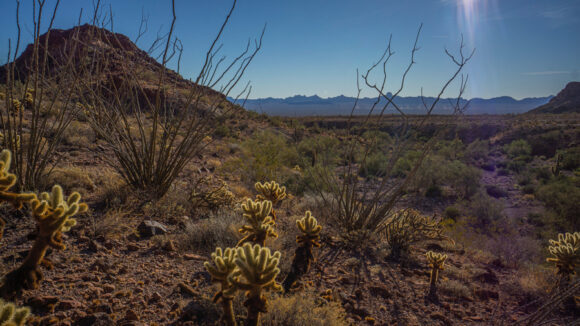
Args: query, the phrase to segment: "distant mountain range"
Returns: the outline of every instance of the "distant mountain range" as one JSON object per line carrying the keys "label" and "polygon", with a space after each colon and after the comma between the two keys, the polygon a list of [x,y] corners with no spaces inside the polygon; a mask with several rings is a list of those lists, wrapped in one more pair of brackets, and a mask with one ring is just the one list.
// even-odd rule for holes
{"label": "distant mountain range", "polygon": [[[350,114],[356,99],[352,97],[340,96],[328,98],[322,98],[316,95],[310,96],[297,95],[292,97],[282,98],[274,98],[248,99],[245,103],[244,107],[249,110],[277,116],[348,115]],[[524,113],[547,103],[551,100],[553,96],[533,98],[526,98],[519,100],[506,96],[488,99],[472,98],[469,104],[465,114],[495,114]],[[409,114],[426,114],[421,97],[397,97],[394,102],[405,112]],[[453,104],[456,99],[441,99],[434,110],[434,114],[449,114],[453,112]],[[377,98],[360,98],[355,109],[355,114],[367,114]],[[426,104],[430,105],[436,99],[432,97],[424,97]],[[389,114],[396,111],[390,106],[385,112]],[[461,105],[465,105],[467,100],[461,99]],[[386,101],[382,100],[377,108],[381,107]]]}
{"label": "distant mountain range", "polygon": [[561,91],[547,103],[529,112],[534,114],[539,113],[567,113],[580,112],[580,82],[571,82],[566,85],[566,87]]}

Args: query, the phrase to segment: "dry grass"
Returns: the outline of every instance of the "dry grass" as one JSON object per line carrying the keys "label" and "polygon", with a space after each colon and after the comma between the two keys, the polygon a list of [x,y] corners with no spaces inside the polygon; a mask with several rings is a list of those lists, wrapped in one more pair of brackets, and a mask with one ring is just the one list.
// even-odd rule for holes
{"label": "dry grass", "polygon": [[328,302],[310,291],[306,291],[288,296],[281,296],[275,297],[269,300],[269,312],[262,315],[262,326],[334,326],[349,325],[345,319],[346,314],[339,302]]}
{"label": "dry grass", "polygon": [[77,191],[84,196],[96,189],[96,186],[86,170],[75,166],[68,166],[64,167],[58,167],[54,168],[51,174],[47,177],[45,182],[42,186],[43,188],[47,188],[54,184],[58,184],[68,191]]}
{"label": "dry grass", "polygon": [[185,225],[185,229],[183,233],[177,236],[177,246],[183,250],[191,250],[208,254],[215,250],[216,247],[234,247],[238,241],[239,235],[237,228],[240,220],[234,212],[229,211],[219,211],[210,214],[208,218],[193,222],[189,222]]}

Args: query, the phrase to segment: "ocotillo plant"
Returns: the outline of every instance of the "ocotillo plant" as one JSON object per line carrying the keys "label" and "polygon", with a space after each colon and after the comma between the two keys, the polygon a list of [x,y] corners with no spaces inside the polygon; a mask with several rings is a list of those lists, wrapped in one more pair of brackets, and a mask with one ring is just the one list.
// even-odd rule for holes
{"label": "ocotillo plant", "polygon": [[263,246],[265,246],[265,242],[268,236],[275,238],[278,236],[273,227],[274,221],[270,215],[272,208],[272,202],[265,200],[260,202],[256,202],[248,198],[247,200],[242,206],[243,212],[244,210],[243,216],[248,223],[240,228],[239,232],[246,235],[238,242],[237,247],[249,242]]}
{"label": "ocotillo plant", "polygon": [[27,319],[30,314],[30,309],[26,307],[18,308],[14,304],[5,302],[0,298],[0,326],[24,326]]}
{"label": "ocotillo plant", "polygon": [[310,211],[307,211],[302,219],[296,221],[297,226],[301,232],[297,237],[296,241],[299,245],[295,252],[290,271],[283,283],[284,291],[288,292],[295,281],[308,272],[311,263],[314,259],[312,248],[321,246],[320,241],[320,231],[322,230],[322,226],[318,224],[318,221],[312,216]]}
{"label": "ocotillo plant", "polygon": [[444,265],[446,258],[447,260],[447,255],[443,254],[436,253],[432,251],[428,251],[426,254],[427,260],[431,269],[430,276],[430,284],[429,297],[436,297],[437,291],[436,283],[438,282],[439,271],[444,269]]}
{"label": "ocotillo plant", "polygon": [[225,295],[232,295],[237,289],[245,291],[247,300],[244,303],[247,309],[246,326],[258,326],[261,313],[267,312],[267,299],[262,293],[263,290],[272,290],[281,291],[282,287],[274,280],[280,271],[278,265],[281,255],[277,250],[272,256],[270,249],[257,245],[252,246],[248,242],[242,247],[237,248],[237,256],[234,260],[237,267],[230,275],[227,280],[235,286],[224,292]]}
{"label": "ocotillo plant", "polygon": [[210,274],[213,282],[220,283],[220,289],[214,296],[213,301],[216,302],[220,301],[223,309],[223,315],[221,321],[228,326],[236,326],[236,323],[233,306],[233,295],[235,292],[230,291],[233,286],[228,279],[229,275],[233,272],[236,267],[234,260],[236,257],[236,250],[231,248],[227,248],[223,252],[221,248],[216,248],[215,252],[211,254],[211,261],[207,261],[203,264]]}
{"label": "ocotillo plant", "polygon": [[[272,202],[272,206],[275,206],[279,201],[283,200],[287,196],[285,187],[280,187],[280,185],[274,181],[262,183],[258,182],[255,185],[255,189],[260,193],[256,197],[258,201],[263,201],[267,200]],[[272,216],[275,223],[277,217],[273,208],[271,214]]]}
{"label": "ocotillo plant", "polygon": [[70,195],[67,200],[64,199],[62,187],[54,185],[51,193],[43,192],[39,198],[35,198],[31,202],[33,216],[37,223],[38,233],[33,246],[24,260],[21,266],[7,274],[4,280],[4,284],[0,288],[0,295],[4,297],[12,294],[23,288],[30,289],[38,287],[39,282],[42,278],[42,274],[39,268],[40,263],[51,264],[44,257],[48,247],[63,250],[65,246],[62,241],[62,232],[68,232],[70,228],[76,224],[76,220],[72,217],[78,213],[82,213],[88,211],[88,206],[84,203],[80,203],[81,195],[75,192]]}
{"label": "ocotillo plant", "polygon": [[[30,193],[23,193],[25,194],[11,192],[9,191],[16,183],[17,179],[15,175],[9,172],[12,156],[10,151],[5,149],[0,154],[0,203],[8,202],[18,209],[22,208],[24,202],[28,202],[36,198],[34,194]],[[2,238],[5,221],[0,217],[0,238]]]}
{"label": "ocotillo plant", "polygon": [[547,261],[555,264],[558,270],[558,273],[566,279],[570,279],[570,276],[576,273],[576,267],[580,265],[580,232],[576,232],[572,233],[558,234],[558,240],[549,240],[551,246],[547,247],[549,251],[554,257],[547,258]]}

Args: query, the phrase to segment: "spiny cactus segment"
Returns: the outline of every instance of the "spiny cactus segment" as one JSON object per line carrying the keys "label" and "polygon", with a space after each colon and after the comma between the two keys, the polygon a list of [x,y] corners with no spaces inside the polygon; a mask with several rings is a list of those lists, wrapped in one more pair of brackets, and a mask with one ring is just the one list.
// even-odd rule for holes
{"label": "spiny cactus segment", "polygon": [[312,247],[320,247],[320,231],[322,230],[322,226],[318,224],[318,221],[312,216],[310,211],[307,211],[304,217],[296,221],[297,226],[301,232],[301,234],[297,236],[296,240],[299,245],[295,252],[290,272],[289,273],[283,283],[284,291],[288,292],[294,283],[301,277],[307,273],[314,258],[312,251]]}
{"label": "spiny cactus segment", "polygon": [[76,192],[72,193],[65,201],[62,188],[56,184],[52,189],[51,193],[44,192],[38,198],[34,198],[31,202],[33,216],[37,223],[37,227],[38,233],[34,244],[21,266],[6,275],[4,283],[0,289],[0,294],[4,297],[18,291],[23,288],[30,289],[38,287],[39,282],[42,278],[42,274],[39,268],[40,264],[51,266],[50,262],[44,258],[46,252],[49,246],[53,248],[63,250],[65,246],[62,241],[62,232],[67,232],[76,224],[76,220],[73,218],[76,214],[86,212],[89,207],[84,203],[80,203],[81,195]]}
{"label": "spiny cactus segment", "polygon": [[429,297],[436,297],[437,288],[436,284],[438,280],[439,272],[440,270],[444,270],[444,264],[448,256],[445,254],[436,253],[432,251],[428,251],[426,254],[427,260],[431,269],[430,276],[430,284]]}
{"label": "spiny cactus segment", "polygon": [[278,236],[273,227],[276,224],[270,214],[272,210],[272,202],[266,200],[259,202],[254,201],[248,198],[245,203],[242,204],[243,216],[248,224],[242,226],[239,230],[239,232],[246,235],[238,242],[237,247],[249,242],[263,246],[265,246],[266,237],[271,237],[275,238]]}
{"label": "spiny cactus segment", "polygon": [[554,263],[558,269],[558,274],[568,278],[576,273],[576,267],[580,265],[580,232],[576,232],[572,233],[558,234],[558,240],[549,240],[550,244],[548,248],[549,251],[554,257],[547,258],[547,261]]}
{"label": "spiny cactus segment", "polygon": [[241,290],[245,291],[247,300],[244,303],[247,309],[246,325],[255,326],[259,325],[260,313],[267,313],[267,299],[262,293],[263,290],[270,290],[281,291],[282,287],[276,281],[276,277],[280,271],[278,265],[281,255],[277,250],[273,255],[269,248],[263,247],[259,245],[252,245],[247,243],[243,246],[236,249],[237,256],[234,260],[237,267],[228,277],[229,282],[234,285],[230,289],[224,292],[225,295],[232,295],[237,290]]}
{"label": "spiny cactus segment", "polygon": [[25,325],[25,323],[30,314],[30,309],[26,307],[21,308],[17,307],[12,303],[8,303],[0,299],[0,326],[20,326]]}
{"label": "spiny cactus segment", "polygon": [[[6,202],[12,204],[17,209],[22,208],[23,204],[36,198],[33,193],[16,193],[8,191],[16,184],[17,179],[15,175],[9,172],[12,156],[10,151],[5,149],[0,154],[0,203]],[[0,238],[2,238],[5,221],[0,217]]]}
{"label": "spiny cactus segment", "polygon": [[[220,301],[221,302],[224,313],[222,317],[222,322],[228,326],[235,326],[236,324],[233,306],[233,294],[230,290],[233,286],[228,279],[229,275],[233,272],[236,267],[234,261],[237,256],[236,249],[228,248],[224,250],[217,248],[215,252],[211,254],[211,261],[206,261],[204,265],[206,269],[210,274],[213,282],[220,283],[221,289],[214,296],[213,301],[216,302]],[[223,293],[226,291],[229,295]]]}
{"label": "spiny cactus segment", "polygon": [[[268,201],[272,202],[272,205],[274,206],[279,202],[287,196],[285,187],[280,187],[279,183],[273,181],[262,183],[258,182],[254,185],[259,194],[255,197],[259,201]],[[271,214],[273,218],[274,222],[277,220],[276,213],[274,209],[272,209]]]}
{"label": "spiny cactus segment", "polygon": [[256,196],[258,200],[266,200],[271,201],[273,205],[276,205],[279,201],[283,200],[287,196],[285,187],[281,187],[278,183],[274,181],[269,182],[262,183],[258,182],[255,185],[255,189],[260,193]]}

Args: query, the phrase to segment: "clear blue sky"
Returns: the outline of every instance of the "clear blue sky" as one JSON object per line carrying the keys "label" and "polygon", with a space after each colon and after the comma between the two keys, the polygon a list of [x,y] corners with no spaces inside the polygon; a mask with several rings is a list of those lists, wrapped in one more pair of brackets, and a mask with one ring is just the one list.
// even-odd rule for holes
{"label": "clear blue sky", "polygon": [[[424,24],[415,66],[403,95],[418,95],[422,85],[426,95],[433,95],[454,69],[444,53],[444,47],[456,50],[462,33],[468,48],[476,47],[476,54],[466,71],[471,77],[466,97],[493,97],[507,95],[517,98],[555,94],[569,81],[580,80],[580,1],[576,0],[366,0],[295,0],[289,1],[267,0],[239,0],[224,39],[224,51],[231,57],[244,47],[248,38],[257,36],[266,22],[267,26],[263,48],[247,71],[245,81],[250,80],[254,88],[250,97],[285,97],[298,94],[328,97],[343,94],[352,97],[356,92],[355,70],[368,68],[384,50],[389,34],[393,34],[393,47],[396,54],[390,66],[392,89],[396,87],[403,67],[407,62],[414,37],[420,23]],[[197,75],[207,48],[215,35],[231,4],[230,0],[203,1],[199,0],[176,0],[177,13],[176,34],[185,45],[181,71],[186,78],[193,78]],[[146,50],[157,33],[169,29],[170,17],[170,0],[101,0],[106,8],[111,4],[114,14],[114,30],[133,38],[137,35],[142,11],[149,17],[149,37],[142,39],[138,45]],[[85,7],[83,21],[88,22],[93,0],[62,0],[55,24],[56,28],[70,28],[77,22],[80,8]],[[16,0],[0,0],[0,56],[5,61],[9,38],[16,37],[14,9]],[[23,43],[31,42],[31,0],[22,0],[21,20],[23,29]],[[454,96],[457,85],[445,95]]]}

